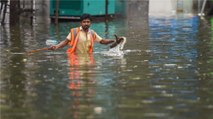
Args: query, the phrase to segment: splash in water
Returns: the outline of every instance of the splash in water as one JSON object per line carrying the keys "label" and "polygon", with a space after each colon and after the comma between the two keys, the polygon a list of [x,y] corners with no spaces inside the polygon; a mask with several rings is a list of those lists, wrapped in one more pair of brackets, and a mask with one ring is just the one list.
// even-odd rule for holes
{"label": "splash in water", "polygon": [[115,56],[122,57],[124,54],[123,50],[124,46],[126,43],[126,37],[120,37],[124,39],[116,46],[112,48],[107,51],[102,52],[101,54],[105,55],[106,56]]}

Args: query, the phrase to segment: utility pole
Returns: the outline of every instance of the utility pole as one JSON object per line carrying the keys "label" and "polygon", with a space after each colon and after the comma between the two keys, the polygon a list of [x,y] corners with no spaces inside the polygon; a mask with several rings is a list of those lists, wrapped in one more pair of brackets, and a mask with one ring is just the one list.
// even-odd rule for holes
{"label": "utility pole", "polygon": [[58,17],[59,5],[59,0],[56,0],[55,3],[55,24],[58,24]]}
{"label": "utility pole", "polygon": [[108,0],[105,0],[105,21],[108,22]]}

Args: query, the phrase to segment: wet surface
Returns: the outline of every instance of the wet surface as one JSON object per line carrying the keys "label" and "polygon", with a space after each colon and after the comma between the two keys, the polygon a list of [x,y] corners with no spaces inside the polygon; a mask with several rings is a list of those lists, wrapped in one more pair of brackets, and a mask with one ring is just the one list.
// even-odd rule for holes
{"label": "wet surface", "polygon": [[114,38],[113,34],[124,36],[128,39],[123,51],[125,55],[119,56],[112,56],[104,55],[103,52],[108,51],[109,47],[96,44],[93,55],[87,55],[73,56],[66,53],[66,48],[56,51],[44,51],[35,53],[31,55],[26,55],[25,52],[31,50],[46,47],[46,40],[55,40],[59,42],[67,36],[70,28],[78,26],[79,22],[61,22],[57,27],[53,24],[41,23],[29,25],[26,21],[16,26],[5,25],[1,30],[0,52],[1,66],[0,72],[1,78],[1,117],[5,119],[27,119],[31,118],[42,119],[55,119],[59,118],[68,119],[102,118],[111,119],[147,118],[178,119],[198,119],[202,118],[209,119],[213,118],[213,96],[212,92],[213,76],[213,52],[211,24],[209,19],[203,20],[196,16],[188,16],[180,15],[173,18],[162,18],[150,17],[142,18],[138,21],[133,18],[121,19],[116,19],[107,23],[103,22],[94,22],[92,27],[100,36],[108,38]]}

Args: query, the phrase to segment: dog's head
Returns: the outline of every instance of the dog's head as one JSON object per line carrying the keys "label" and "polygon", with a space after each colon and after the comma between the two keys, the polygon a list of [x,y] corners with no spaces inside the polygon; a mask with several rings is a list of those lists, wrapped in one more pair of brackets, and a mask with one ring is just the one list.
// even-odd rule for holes
{"label": "dog's head", "polygon": [[116,34],[114,35],[116,39],[116,43],[118,44],[124,40],[124,37],[118,37]]}
{"label": "dog's head", "polygon": [[116,35],[114,35],[116,39],[116,43],[115,48],[118,44],[119,50],[122,50],[126,42],[126,37],[122,36],[123,37],[119,37]]}

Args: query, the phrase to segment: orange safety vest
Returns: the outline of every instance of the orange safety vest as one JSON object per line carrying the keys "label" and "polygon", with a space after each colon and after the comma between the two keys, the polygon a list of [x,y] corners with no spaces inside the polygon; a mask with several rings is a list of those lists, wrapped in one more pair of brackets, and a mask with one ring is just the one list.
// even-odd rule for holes
{"label": "orange safety vest", "polygon": [[[76,49],[77,43],[79,39],[79,35],[80,27],[76,27],[78,28],[73,28],[70,30],[71,36],[71,41],[69,42],[69,46],[71,46],[71,48],[68,48],[67,53],[74,53]],[[92,53],[93,51],[94,40],[96,39],[96,33],[92,30],[90,30],[89,35],[91,39],[91,43],[88,53]]]}

